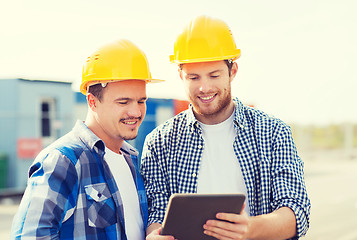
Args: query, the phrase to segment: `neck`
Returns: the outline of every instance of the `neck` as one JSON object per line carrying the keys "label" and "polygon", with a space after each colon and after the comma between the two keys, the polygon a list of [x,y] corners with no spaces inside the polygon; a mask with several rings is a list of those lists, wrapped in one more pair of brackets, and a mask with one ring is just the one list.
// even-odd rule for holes
{"label": "neck", "polygon": [[123,139],[115,138],[106,133],[106,132],[101,126],[96,119],[92,114],[88,113],[86,118],[85,123],[90,130],[99,138],[104,142],[105,146],[115,153],[119,153],[120,155],[121,151],[120,150],[124,141]]}

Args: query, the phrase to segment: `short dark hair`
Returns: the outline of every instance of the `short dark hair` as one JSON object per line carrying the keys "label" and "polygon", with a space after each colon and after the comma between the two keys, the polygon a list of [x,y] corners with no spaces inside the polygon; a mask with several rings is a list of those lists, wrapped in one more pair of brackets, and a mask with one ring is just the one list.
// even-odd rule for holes
{"label": "short dark hair", "polygon": [[229,72],[229,76],[231,76],[231,71],[234,63],[231,59],[227,60],[227,59],[223,61],[226,63],[226,64],[228,68]]}
{"label": "short dark hair", "polygon": [[[230,59],[225,59],[224,61],[226,64],[228,68],[229,76],[231,76],[231,72],[233,65],[234,62]],[[179,64],[179,69],[182,70],[183,66],[183,64]]]}
{"label": "short dark hair", "polygon": [[99,84],[95,84],[90,86],[89,87],[87,92],[92,94],[100,101],[102,100],[103,94],[104,89],[100,83],[97,83]]}

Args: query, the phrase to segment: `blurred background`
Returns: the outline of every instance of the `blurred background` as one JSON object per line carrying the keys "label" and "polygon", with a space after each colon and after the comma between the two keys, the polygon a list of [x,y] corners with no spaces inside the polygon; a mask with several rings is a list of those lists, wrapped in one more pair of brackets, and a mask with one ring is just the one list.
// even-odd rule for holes
{"label": "blurred background", "polygon": [[357,102],[357,75],[355,70],[357,50],[357,2],[353,0],[302,0],[298,1],[282,0],[258,1],[228,0],[224,1],[184,0],[177,1],[163,0],[142,1],[46,0],[0,0],[0,211],[0,239],[6,239],[22,193],[26,185],[28,168],[39,151],[61,136],[70,131],[77,119],[84,120],[87,108],[84,96],[79,93],[82,67],[85,60],[97,47],[120,38],[127,38],[140,47],[147,55],[153,78],[167,79],[165,83],[148,85],[147,115],[136,140],[130,142],[140,150],[146,134],[159,124],[186,108],[188,103],[175,66],[169,63],[169,56],[173,51],[173,44],[178,33],[192,18],[203,14],[222,19],[229,25],[242,55],[238,60],[239,70],[232,86],[233,95],[245,103],[280,118],[291,126],[299,154],[305,163],[305,180],[312,203],[310,230],[304,239],[335,239],[348,240],[357,239],[357,112],[355,106]]}

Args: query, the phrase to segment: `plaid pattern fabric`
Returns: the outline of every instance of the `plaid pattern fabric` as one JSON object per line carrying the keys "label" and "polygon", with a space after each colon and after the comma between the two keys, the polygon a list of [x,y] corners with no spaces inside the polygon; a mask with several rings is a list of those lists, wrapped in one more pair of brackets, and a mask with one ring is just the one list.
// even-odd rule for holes
{"label": "plaid pattern fabric", "polygon": [[[72,131],[42,151],[30,167],[28,185],[14,220],[11,233],[11,239],[112,239],[126,240],[123,207],[119,191],[107,164],[103,159],[105,147],[103,142],[88,129],[84,123],[78,121]],[[137,187],[145,229],[147,221],[147,200],[142,178],[138,170],[137,152],[128,144],[124,143],[121,149],[131,169]]]}
{"label": "plaid pattern fabric", "polygon": [[[303,163],[297,154],[296,148],[289,127],[279,119],[269,116],[258,110],[243,105],[238,99],[234,99],[235,107],[234,123],[236,132],[236,137],[233,143],[233,148],[239,162],[247,189],[250,212],[252,216],[270,213],[280,207],[286,206],[292,209],[296,216],[298,237],[305,235],[309,227],[310,201],[307,195],[304,178]],[[191,108],[179,114],[158,127],[146,137],[143,149],[141,171],[143,176],[148,197],[149,209],[149,224],[156,222],[162,223],[169,197],[174,193],[195,193],[197,188],[197,178],[204,146],[204,141],[202,137],[202,131]]]}

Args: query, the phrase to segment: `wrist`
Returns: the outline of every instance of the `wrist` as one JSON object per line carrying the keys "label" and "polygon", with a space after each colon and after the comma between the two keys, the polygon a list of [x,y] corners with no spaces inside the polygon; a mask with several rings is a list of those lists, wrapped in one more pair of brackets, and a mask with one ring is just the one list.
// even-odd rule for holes
{"label": "wrist", "polygon": [[249,217],[248,226],[247,235],[246,233],[245,239],[250,240],[258,239],[257,238],[258,236],[257,229],[259,229],[259,225],[260,225],[259,220],[260,219],[254,216],[255,217]]}
{"label": "wrist", "polygon": [[159,223],[154,223],[150,224],[147,228],[147,232],[146,235],[150,235],[149,234],[157,229],[161,228],[162,225]]}

